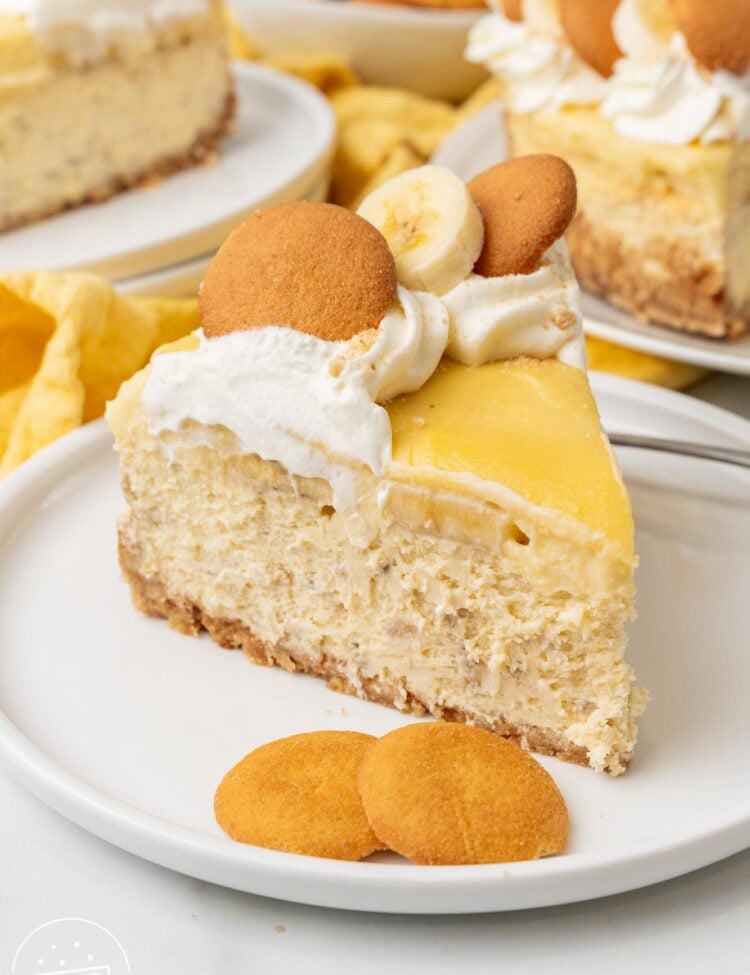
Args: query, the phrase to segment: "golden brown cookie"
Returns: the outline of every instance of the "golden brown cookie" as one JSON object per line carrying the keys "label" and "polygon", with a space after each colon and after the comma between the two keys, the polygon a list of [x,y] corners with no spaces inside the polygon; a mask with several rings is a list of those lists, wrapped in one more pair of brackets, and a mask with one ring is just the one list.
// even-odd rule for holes
{"label": "golden brown cookie", "polygon": [[331,204],[304,201],[280,204],[255,213],[231,233],[209,265],[200,293],[200,312],[203,330],[208,337],[270,325],[287,326],[329,341],[346,340],[364,329],[376,327],[396,299],[396,274],[394,261],[384,237],[372,225],[352,212]]}
{"label": "golden brown cookie", "polygon": [[484,219],[485,229],[484,245],[475,269],[476,273],[488,277],[530,273],[536,269],[542,256],[551,244],[563,235],[575,214],[577,196],[575,175],[569,165],[557,157],[549,155],[532,155],[518,157],[494,166],[475,177],[468,184],[468,188]]}
{"label": "golden brown cookie", "polygon": [[502,10],[507,19],[515,21],[523,21],[523,12],[522,8],[523,0],[501,0],[501,4]]}
{"label": "golden brown cookie", "polygon": [[712,71],[723,69],[738,74],[744,74],[750,67],[750,3],[745,0],[673,0],[679,29],[684,34],[689,50],[700,64]]}
{"label": "golden brown cookie", "polygon": [[359,774],[359,787],[367,816],[377,836],[392,849],[416,863],[433,865],[495,863],[530,859],[561,852],[565,848],[568,835],[568,817],[565,802],[550,776],[535,759],[515,744],[482,729],[457,723],[412,724],[387,734],[366,751]]}
{"label": "golden brown cookie", "polygon": [[560,0],[561,21],[570,43],[582,59],[604,77],[611,76],[614,62],[623,55],[616,43],[612,29],[612,18],[620,0]]}
{"label": "golden brown cookie", "polygon": [[357,789],[357,776],[363,757],[376,739],[366,734],[344,731],[319,731],[280,739],[261,746],[246,756],[226,774],[215,793],[214,808],[217,822],[230,837],[241,842],[282,851],[335,859],[358,860],[383,847],[369,826]]}

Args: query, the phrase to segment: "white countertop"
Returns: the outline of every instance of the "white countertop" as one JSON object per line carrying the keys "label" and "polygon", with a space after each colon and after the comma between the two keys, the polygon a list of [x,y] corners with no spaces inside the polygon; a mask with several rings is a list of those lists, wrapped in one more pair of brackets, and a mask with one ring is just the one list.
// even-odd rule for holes
{"label": "white countertop", "polygon": [[[616,973],[680,971],[680,975],[713,971],[719,974],[747,972],[750,942],[750,851],[682,878],[634,893],[566,907],[502,914],[431,918],[383,916],[302,907],[229,891],[170,872],[120,851],[67,822],[21,789],[4,773],[0,773],[0,972],[9,971],[16,948],[36,926],[60,917],[86,918],[105,926],[119,938],[129,955],[133,972],[145,975],[274,975],[278,973],[419,973],[494,973]],[[750,380],[715,375],[693,390],[695,395],[750,418]]]}

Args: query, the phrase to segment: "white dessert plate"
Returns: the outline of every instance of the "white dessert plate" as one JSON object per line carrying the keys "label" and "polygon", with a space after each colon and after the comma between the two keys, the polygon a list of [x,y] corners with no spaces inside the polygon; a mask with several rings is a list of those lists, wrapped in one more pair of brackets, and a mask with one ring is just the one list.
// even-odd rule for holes
{"label": "white dessert plate", "polygon": [[414,90],[427,96],[457,101],[469,95],[488,75],[484,69],[465,60],[463,55],[469,29],[486,11],[479,2],[476,10],[444,10],[403,6],[396,3],[358,3],[345,0],[232,0],[232,9],[259,49],[266,55],[331,55],[349,63],[366,83]]}
{"label": "white dessert plate", "polygon": [[238,99],[236,125],[233,133],[224,140],[216,163],[176,174],[156,184],[120,194],[105,202],[73,209],[44,221],[0,235],[0,270],[27,268],[92,271],[117,279],[162,269],[218,248],[228,233],[248,212],[271,203],[302,198],[327,177],[335,139],[335,121],[327,100],[309,84],[271,69],[239,62],[234,65]]}
{"label": "white dessert plate", "polygon": [[[204,276],[207,267],[215,252],[211,251],[198,257],[148,273],[123,279],[114,283],[117,290],[123,294],[145,296],[170,297],[186,297],[195,295]],[[308,193],[303,197],[308,200],[321,201],[327,197],[329,182],[327,175]]]}
{"label": "white dessert plate", "polygon": [[[618,345],[660,357],[733,374],[750,375],[750,334],[730,342],[686,334],[666,327],[641,321],[634,316],[613,306],[602,298],[583,292],[584,327],[587,333]],[[507,144],[502,122],[502,107],[499,101],[487,106],[452,132],[433,156],[433,162],[451,169],[466,180],[507,157]]]}
{"label": "white dessert plate", "polygon": [[[257,894],[330,907],[405,913],[462,913],[518,909],[589,899],[651,884],[706,865],[750,845],[750,734],[748,633],[750,629],[750,473],[708,462],[628,450],[621,454],[636,513],[639,553],[639,619],[632,629],[629,657],[653,698],[640,724],[640,742],[631,770],[617,780],[549,758],[541,759],[567,798],[573,831],[566,854],[534,862],[468,867],[417,867],[388,854],[358,864],[304,857],[236,844],[220,833],[212,814],[213,791],[224,773],[251,748],[282,735],[323,728],[360,730],[379,735],[412,719],[391,709],[331,692],[321,680],[252,665],[240,653],[221,650],[208,639],[183,636],[133,610],[116,561],[115,518],[123,506],[109,434],[100,421],[74,433],[41,453],[0,486],[0,758],[15,776],[44,801],[91,832],[137,855],[198,878]],[[750,448],[750,423],[688,397],[616,378],[594,375],[594,388],[609,428]]]}

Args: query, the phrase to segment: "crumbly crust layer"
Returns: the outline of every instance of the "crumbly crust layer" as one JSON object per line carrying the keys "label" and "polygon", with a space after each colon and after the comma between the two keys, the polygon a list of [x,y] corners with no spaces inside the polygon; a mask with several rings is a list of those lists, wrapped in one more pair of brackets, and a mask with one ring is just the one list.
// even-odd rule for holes
{"label": "crumbly crust layer", "polygon": [[[121,532],[119,540],[119,561],[125,579],[129,585],[134,606],[147,615],[166,619],[171,627],[186,635],[197,635],[204,629],[219,646],[229,649],[241,649],[252,662],[266,666],[278,666],[290,672],[306,673],[324,678],[329,688],[394,708],[420,717],[430,713],[436,718],[480,725],[535,752],[556,757],[571,763],[587,766],[589,762],[585,749],[565,741],[558,735],[546,728],[535,726],[520,726],[499,718],[489,723],[462,709],[437,707],[431,709],[408,690],[399,685],[387,685],[376,679],[363,677],[356,688],[343,672],[340,663],[328,655],[316,655],[308,659],[279,645],[273,646],[257,639],[249,628],[236,620],[214,618],[189,599],[177,600],[169,595],[159,578],[147,578],[141,573],[138,553],[128,546],[127,540]],[[633,755],[623,753],[618,757],[622,767],[628,766]]]}
{"label": "crumbly crust layer", "polygon": [[107,183],[91,189],[80,197],[63,201],[54,206],[20,216],[16,215],[4,221],[0,220],[0,233],[34,223],[83,205],[103,202],[120,193],[157,182],[180,171],[202,165],[211,165],[217,158],[219,141],[232,130],[236,105],[236,96],[228,79],[228,91],[220,114],[214,126],[199,133],[194,141],[184,153],[162,157],[136,173],[114,175]]}
{"label": "crumbly crust layer", "polygon": [[591,221],[583,210],[576,218],[568,232],[567,239],[574,268],[582,286],[646,321],[655,322],[685,331],[717,338],[737,337],[750,329],[750,321],[726,310],[724,269],[710,263],[705,256],[694,253],[679,241],[652,239],[644,249],[630,246],[624,238],[610,227]]}

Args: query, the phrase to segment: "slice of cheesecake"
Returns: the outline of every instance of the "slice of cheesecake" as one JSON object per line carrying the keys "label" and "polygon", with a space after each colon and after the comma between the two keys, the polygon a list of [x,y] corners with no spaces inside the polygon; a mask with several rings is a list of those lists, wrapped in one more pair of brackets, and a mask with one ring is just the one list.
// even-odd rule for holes
{"label": "slice of cheesecake", "polygon": [[0,230],[18,226],[83,203],[103,200],[120,191],[211,159],[232,118],[234,98],[225,33],[218,5],[210,0],[179,0],[175,3],[130,3],[125,0],[104,0],[94,12],[89,4],[60,4],[53,0],[20,0],[0,9]]}
{"label": "slice of cheesecake", "polygon": [[[503,10],[489,15],[474,30],[467,54],[488,64],[500,79],[509,144],[514,154],[549,152],[565,158],[577,173],[580,209],[567,237],[573,265],[583,286],[643,319],[691,332],[726,339],[743,334],[750,326],[750,268],[746,259],[750,242],[750,51],[706,65],[687,45],[683,31],[689,27],[664,0],[567,0],[555,3],[526,0],[520,7],[524,19],[512,20]],[[709,26],[719,33],[723,14],[718,11]],[[738,46],[748,41],[737,25]],[[589,18],[587,31],[581,27],[583,17]],[[691,3],[674,6],[683,12]]]}
{"label": "slice of cheesecake", "polygon": [[[388,235],[400,284],[392,284],[387,262],[363,219],[324,204],[283,204],[253,218],[231,236],[209,268],[201,296],[203,333],[155,357],[150,367],[125,384],[106,414],[118,449],[127,508],[119,523],[120,561],[136,607],[189,634],[205,629],[222,647],[241,647],[253,661],[322,676],[333,688],[417,714],[476,723],[536,750],[618,775],[632,758],[644,698],[624,657],[626,623],[633,617],[633,521],[625,487],[600,423],[583,364],[578,297],[562,243],[556,243],[533,270],[494,276],[471,270],[479,255],[498,252],[493,220],[505,226],[507,214],[479,192],[482,221],[458,178],[430,167],[404,177],[420,184],[409,199],[402,184],[375,191],[393,219]],[[336,328],[330,309],[332,289],[343,289],[352,314]],[[432,294],[413,290],[403,284],[417,266],[434,283]],[[522,210],[532,201],[521,187],[506,187]],[[459,182],[464,199],[445,191],[448,178]],[[447,356],[476,359],[479,348],[493,351],[474,365]],[[500,166],[488,182],[513,181]],[[292,326],[264,325],[284,314]],[[551,274],[566,276],[567,290]],[[525,335],[528,353],[517,354]]]}
{"label": "slice of cheesecake", "polygon": [[745,257],[750,251],[750,146],[733,142],[675,147],[643,144],[618,135],[596,109],[570,106],[556,116],[546,113],[519,115],[506,112],[507,126],[514,154],[550,152],[565,158],[576,171],[581,203],[567,238],[576,274],[584,287],[644,319],[720,339],[742,335],[750,326],[750,265]]}

